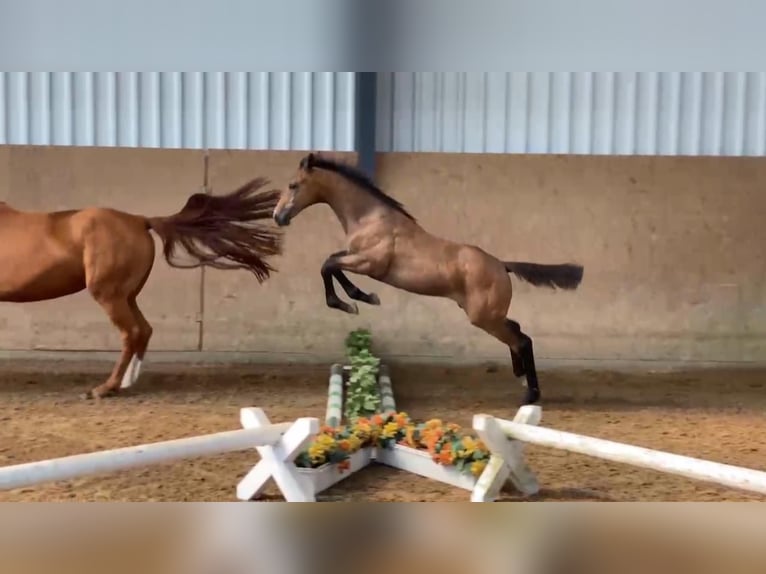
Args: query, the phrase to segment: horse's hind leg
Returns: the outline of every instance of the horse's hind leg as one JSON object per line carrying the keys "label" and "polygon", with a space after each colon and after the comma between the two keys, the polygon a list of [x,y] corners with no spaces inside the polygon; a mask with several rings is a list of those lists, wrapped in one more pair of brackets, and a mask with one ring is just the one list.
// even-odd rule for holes
{"label": "horse's hind leg", "polygon": [[[102,397],[117,393],[122,385],[129,386],[138,374],[140,363],[151,335],[151,329],[136,305],[135,298],[145,284],[152,267],[154,256],[154,244],[143,223],[94,219],[86,227],[86,235],[83,259],[86,273],[86,284],[95,301],[102,307],[120,333],[122,344],[121,354],[106,382],[96,387],[86,394],[87,398]],[[127,368],[136,357],[130,373]]]}
{"label": "horse's hind leg", "polygon": [[125,372],[121,380],[120,388],[125,389],[131,387],[138,379],[146,351],[151,337],[153,333],[153,329],[146,319],[138,306],[135,297],[129,300],[129,305],[138,324],[139,328],[139,334],[137,338],[135,348],[128,367]]}
{"label": "horse's hind leg", "polygon": [[539,401],[541,395],[535,365],[532,339],[521,331],[520,325],[515,321],[503,318],[488,320],[472,320],[473,324],[498,339],[509,347],[511,354],[514,375],[518,377],[526,376],[526,389],[523,404],[533,404]]}
{"label": "horse's hind leg", "polygon": [[506,319],[506,326],[509,331],[514,333],[514,338],[520,339],[520,347],[517,351],[510,347],[513,365],[513,369],[515,376],[520,377],[524,376],[526,380],[527,393],[525,399],[525,404],[531,404],[537,402],[540,397],[540,392],[535,363],[532,339],[528,335],[521,331],[519,323],[510,319]]}
{"label": "horse's hind leg", "polygon": [[[518,378],[524,377],[523,385],[527,387],[527,383],[525,375],[526,373],[521,355],[512,348],[509,347],[512,360],[513,370],[514,375]],[[505,321],[509,328],[514,331],[521,332],[520,325],[515,321],[509,319]]]}
{"label": "horse's hind leg", "polygon": [[92,289],[93,297],[103,308],[115,326],[119,329],[122,341],[122,347],[121,354],[112,371],[107,381],[86,393],[85,398],[100,398],[115,393],[119,390],[121,381],[125,374],[132,358],[137,351],[141,340],[141,327],[127,298],[107,296]]}

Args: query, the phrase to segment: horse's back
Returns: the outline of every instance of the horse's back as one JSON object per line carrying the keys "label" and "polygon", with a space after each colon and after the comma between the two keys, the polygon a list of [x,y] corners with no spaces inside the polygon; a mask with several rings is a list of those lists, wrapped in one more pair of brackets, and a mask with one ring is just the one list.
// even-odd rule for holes
{"label": "horse's back", "polygon": [[[51,212],[25,212],[4,205],[0,210],[0,301],[25,302],[52,299],[79,292],[86,287],[88,258],[98,260],[102,267],[117,266],[124,267],[132,264],[130,253],[150,251],[153,260],[153,243],[139,217],[107,208],[91,208]],[[148,246],[140,244],[141,235],[152,244]]]}
{"label": "horse's back", "polygon": [[0,300],[12,302],[27,302],[49,299],[77,292],[84,288],[84,275],[81,252],[71,240],[67,231],[68,225],[64,222],[71,215],[20,211],[4,206],[0,211]]}
{"label": "horse's back", "polygon": [[59,220],[65,223],[65,228],[71,233],[71,237],[80,243],[86,242],[91,234],[104,234],[116,241],[134,239],[136,235],[145,235],[148,230],[145,218],[111,208],[103,207],[90,207],[73,212],[55,212],[50,214],[53,220]]}

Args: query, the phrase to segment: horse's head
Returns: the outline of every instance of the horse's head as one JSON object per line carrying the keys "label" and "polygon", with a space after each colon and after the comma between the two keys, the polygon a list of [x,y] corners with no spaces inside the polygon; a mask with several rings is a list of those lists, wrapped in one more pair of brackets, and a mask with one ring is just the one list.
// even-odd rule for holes
{"label": "horse's head", "polygon": [[317,154],[311,153],[302,159],[296,173],[282,192],[273,213],[274,220],[280,226],[287,226],[293,218],[306,208],[323,200],[322,185],[316,173],[315,162],[319,159]]}

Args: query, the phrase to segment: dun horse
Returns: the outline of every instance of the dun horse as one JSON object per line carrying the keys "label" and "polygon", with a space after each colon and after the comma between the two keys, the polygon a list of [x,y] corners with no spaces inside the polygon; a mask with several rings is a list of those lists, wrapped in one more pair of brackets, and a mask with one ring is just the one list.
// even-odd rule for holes
{"label": "dun horse", "polygon": [[[153,329],[137,305],[136,299],[147,281],[154,263],[155,247],[150,231],[154,231],[162,240],[164,258],[170,266],[180,268],[207,266],[220,269],[247,269],[262,283],[274,270],[264,258],[281,253],[281,233],[277,230],[260,226],[259,220],[270,219],[279,197],[279,190],[258,192],[268,181],[258,177],[228,195],[215,196],[195,192],[177,214],[163,217],[144,217],[106,208],[98,208],[53,212],[24,212],[0,202],[0,301],[21,303],[55,299],[87,289],[121,334],[122,352],[108,379],[102,384],[85,393],[85,398],[100,398],[131,386],[137,379]],[[193,260],[184,265],[176,260],[177,247],[182,247]]]}
{"label": "dun horse", "polygon": [[358,314],[358,305],[342,301],[335,292],[333,279],[337,280],[350,299],[373,305],[381,304],[376,294],[363,292],[346,277],[345,271],[366,276],[411,293],[452,299],[465,312],[471,324],[483,330],[509,347],[515,376],[526,377],[526,389],[523,404],[533,404],[541,398],[535,365],[532,339],[522,331],[519,323],[507,317],[512,295],[512,285],[508,274],[512,273],[533,285],[574,290],[582,281],[583,267],[571,264],[547,265],[523,262],[503,262],[475,246],[455,243],[432,235],[423,229],[401,204],[378,188],[371,179],[354,167],[310,153],[300,163],[297,173],[283,192],[274,211],[274,219],[279,226],[286,226],[303,210],[314,204],[328,204],[339,220],[346,234],[346,249],[330,255],[321,267],[327,306],[347,313]]}

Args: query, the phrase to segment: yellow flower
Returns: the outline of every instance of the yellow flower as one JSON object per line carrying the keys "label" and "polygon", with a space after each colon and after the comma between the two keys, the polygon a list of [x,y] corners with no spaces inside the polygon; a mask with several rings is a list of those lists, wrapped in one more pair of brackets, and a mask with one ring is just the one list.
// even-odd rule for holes
{"label": "yellow flower", "polygon": [[353,430],[353,434],[354,434],[363,440],[369,438],[372,433],[372,429],[371,425],[367,422],[361,422],[361,418],[360,420],[355,426]]}
{"label": "yellow flower", "polygon": [[380,435],[384,438],[392,438],[398,433],[399,427],[396,422],[388,422],[384,427]]}
{"label": "yellow flower", "polygon": [[351,435],[347,440],[348,440],[350,447],[350,452],[354,452],[360,449],[362,444],[362,440],[356,436],[355,435]]}
{"label": "yellow flower", "polygon": [[474,461],[470,467],[471,473],[475,476],[480,476],[486,467],[488,461],[486,459],[482,460]]}
{"label": "yellow flower", "polygon": [[414,434],[417,428],[413,425],[408,425],[405,430],[405,436],[403,442],[408,446],[415,448],[418,446],[417,442],[415,439]]}
{"label": "yellow flower", "polygon": [[400,428],[404,428],[408,424],[409,418],[407,413],[402,412],[393,416],[393,419]]}
{"label": "yellow flower", "polygon": [[326,454],[324,449],[321,446],[313,445],[308,450],[309,457],[314,464],[320,464],[326,461]]}
{"label": "yellow flower", "polygon": [[464,448],[459,451],[459,455],[462,459],[471,456],[477,449],[477,442],[473,438],[469,436],[463,437],[461,442],[463,447]]}
{"label": "yellow flower", "polygon": [[319,435],[316,439],[316,443],[326,446],[330,446],[334,444],[336,442],[335,441],[334,437],[327,435]]}

